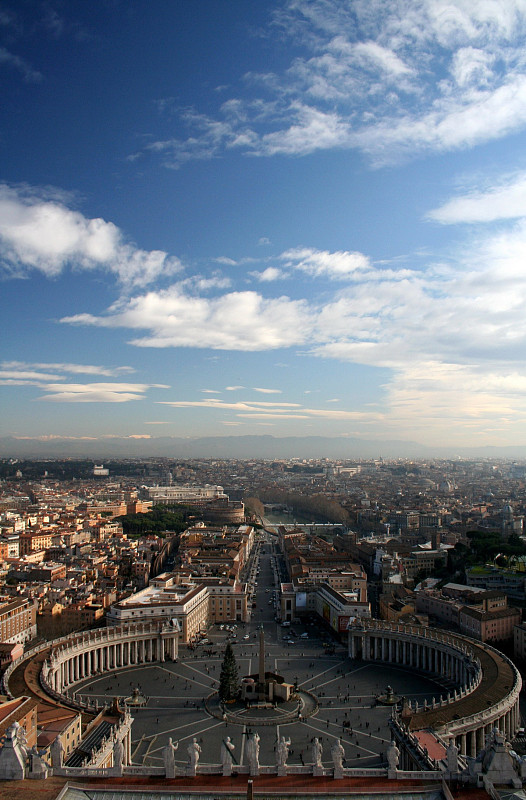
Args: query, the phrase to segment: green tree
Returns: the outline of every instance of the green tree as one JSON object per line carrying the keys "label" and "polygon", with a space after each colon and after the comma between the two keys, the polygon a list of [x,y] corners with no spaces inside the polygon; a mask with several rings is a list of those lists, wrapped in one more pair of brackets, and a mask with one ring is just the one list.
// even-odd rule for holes
{"label": "green tree", "polygon": [[187,520],[189,509],[181,505],[157,505],[150,512],[127,515],[115,518],[122,524],[125,535],[129,537],[138,537],[151,533],[163,535],[168,531],[179,533],[187,527]]}
{"label": "green tree", "polygon": [[230,643],[227,643],[220,674],[219,685],[219,696],[221,701],[226,702],[232,701],[236,699],[239,690],[238,683],[238,669],[233,649]]}

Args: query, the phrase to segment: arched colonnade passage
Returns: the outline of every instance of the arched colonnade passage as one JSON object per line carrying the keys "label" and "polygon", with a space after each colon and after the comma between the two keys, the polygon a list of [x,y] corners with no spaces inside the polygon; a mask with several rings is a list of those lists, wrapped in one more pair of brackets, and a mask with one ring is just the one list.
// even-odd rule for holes
{"label": "arched colonnade passage", "polygon": [[462,755],[474,757],[484,748],[486,738],[495,727],[508,739],[512,739],[520,726],[519,698],[522,682],[519,672],[511,661],[493,647],[461,635],[423,626],[411,626],[377,620],[354,620],[348,627],[348,652],[350,658],[396,665],[432,675],[444,684],[444,694],[422,705],[415,703],[406,709],[405,720],[410,731],[431,729],[444,740],[454,740]]}

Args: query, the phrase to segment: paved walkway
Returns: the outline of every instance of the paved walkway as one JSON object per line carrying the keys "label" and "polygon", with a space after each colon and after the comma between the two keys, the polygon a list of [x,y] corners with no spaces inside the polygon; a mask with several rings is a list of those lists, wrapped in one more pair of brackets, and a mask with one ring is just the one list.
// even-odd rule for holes
{"label": "paved walkway", "polygon": [[[316,695],[320,705],[318,712],[305,720],[271,726],[226,723],[209,715],[204,708],[204,697],[217,690],[224,649],[225,633],[216,629],[207,635],[214,655],[205,655],[201,647],[193,652],[181,647],[179,662],[136,666],[90,679],[77,686],[78,694],[108,702],[114,697],[128,697],[137,686],[148,699],[146,706],[134,710],[132,753],[133,763],[161,766],[162,750],[170,737],[179,743],[176,765],[183,769],[187,762],[187,748],[195,736],[202,748],[201,763],[219,763],[221,740],[229,735],[234,744],[236,761],[245,765],[245,745],[248,733],[256,729],[260,737],[260,764],[275,765],[275,745],[282,734],[292,741],[288,765],[311,763],[310,750],[312,739],[318,736],[324,749],[323,764],[331,767],[330,749],[335,740],[341,737],[346,753],[346,767],[377,767],[385,762],[385,752],[390,740],[388,724],[391,709],[376,705],[375,698],[389,683],[397,694],[422,701],[439,695],[441,688],[436,682],[398,668],[371,663],[354,662],[347,658],[344,648],[340,646],[333,655],[326,655],[323,645],[325,635],[318,637],[315,630],[309,629],[309,639],[301,641],[302,626],[293,625],[298,636],[295,645],[288,645],[281,637],[286,630],[274,625],[266,636],[266,667]],[[254,636],[255,626],[238,627],[240,642],[234,648],[240,676],[255,673],[258,665],[257,640]],[[244,631],[250,631],[248,640],[243,639]]]}

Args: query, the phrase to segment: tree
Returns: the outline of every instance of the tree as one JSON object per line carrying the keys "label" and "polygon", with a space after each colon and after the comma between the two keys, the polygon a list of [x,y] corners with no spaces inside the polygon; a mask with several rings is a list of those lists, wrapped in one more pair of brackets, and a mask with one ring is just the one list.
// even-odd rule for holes
{"label": "tree", "polygon": [[230,643],[227,643],[220,674],[219,685],[219,696],[221,701],[228,702],[235,700],[238,693],[238,669],[233,649]]}

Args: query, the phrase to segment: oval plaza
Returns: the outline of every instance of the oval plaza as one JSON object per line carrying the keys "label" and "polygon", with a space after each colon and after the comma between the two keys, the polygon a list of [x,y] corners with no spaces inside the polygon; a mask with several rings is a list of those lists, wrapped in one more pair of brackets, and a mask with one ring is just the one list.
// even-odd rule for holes
{"label": "oval plaza", "polygon": [[[517,670],[505,656],[487,645],[478,643],[461,636],[423,627],[392,624],[374,620],[360,620],[350,624],[348,632],[348,659],[343,660],[353,665],[376,663],[436,678],[442,691],[421,703],[403,698],[391,709],[390,731],[399,751],[397,774],[447,770],[447,750],[452,743],[457,747],[461,766],[467,767],[462,757],[474,757],[484,748],[489,737],[496,732],[509,740],[514,736],[520,724],[518,704],[521,681]],[[76,684],[109,671],[172,662],[178,659],[180,629],[169,622],[109,627],[76,635],[35,649],[8,670],[4,679],[5,690],[10,694],[22,675],[29,676],[28,665],[38,663],[40,667],[38,679],[39,687],[50,701],[100,717],[105,713],[96,700],[76,697],[73,690]],[[128,709],[126,716],[116,728],[114,735],[122,735],[125,775],[127,769],[140,769],[131,765],[131,717]],[[78,765],[79,774],[88,774],[96,768],[113,769],[113,751],[107,747],[93,756],[91,764]],[[312,774],[312,767],[306,765],[298,768]],[[34,690],[28,680],[26,694]],[[141,770],[147,774],[150,768],[145,766]],[[353,767],[344,772],[353,774]],[[430,740],[437,746],[429,748]],[[261,769],[273,769],[262,764]]]}

